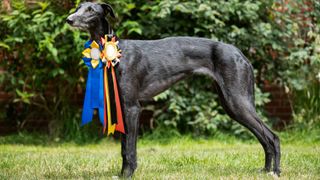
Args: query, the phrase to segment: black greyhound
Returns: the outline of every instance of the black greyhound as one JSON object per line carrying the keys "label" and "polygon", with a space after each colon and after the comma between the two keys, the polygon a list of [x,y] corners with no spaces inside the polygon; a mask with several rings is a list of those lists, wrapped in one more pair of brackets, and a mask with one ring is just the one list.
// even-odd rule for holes
{"label": "black greyhound", "polygon": [[[127,134],[123,135],[121,140],[123,161],[121,174],[126,177],[131,177],[137,167],[136,147],[138,130],[138,123],[141,106],[139,102],[145,99],[149,99],[170,87],[177,82],[192,74],[206,74],[214,80],[221,103],[223,107],[230,117],[249,129],[256,137],[263,147],[265,154],[265,164],[264,171],[270,172],[272,160],[273,162],[273,173],[280,176],[280,144],[278,136],[271,131],[259,118],[255,110],[254,97],[254,76],[252,66],[240,50],[231,45],[203,38],[183,37],[172,37],[159,40],[119,40],[122,51],[122,61],[118,67],[119,71],[119,85],[122,94],[125,124],[126,124]],[[67,23],[82,30],[89,31],[92,40],[98,41],[106,34],[113,34],[113,30],[105,17],[109,14],[111,17],[116,18],[110,5],[87,2],[80,5],[73,14],[67,18]]]}

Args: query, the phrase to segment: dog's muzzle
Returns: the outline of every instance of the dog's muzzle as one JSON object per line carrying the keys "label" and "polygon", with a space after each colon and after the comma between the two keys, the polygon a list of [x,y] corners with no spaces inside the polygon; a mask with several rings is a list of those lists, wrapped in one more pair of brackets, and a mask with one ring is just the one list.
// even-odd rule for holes
{"label": "dog's muzzle", "polygon": [[68,24],[73,25],[74,21],[68,18],[67,17],[66,21]]}

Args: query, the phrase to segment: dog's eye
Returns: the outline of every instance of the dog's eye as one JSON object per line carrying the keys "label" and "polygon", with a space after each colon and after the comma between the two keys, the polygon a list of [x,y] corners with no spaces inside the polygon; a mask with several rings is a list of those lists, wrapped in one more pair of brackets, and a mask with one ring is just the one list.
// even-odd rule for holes
{"label": "dog's eye", "polygon": [[93,8],[92,7],[88,7],[87,10],[88,12],[92,12],[93,10]]}

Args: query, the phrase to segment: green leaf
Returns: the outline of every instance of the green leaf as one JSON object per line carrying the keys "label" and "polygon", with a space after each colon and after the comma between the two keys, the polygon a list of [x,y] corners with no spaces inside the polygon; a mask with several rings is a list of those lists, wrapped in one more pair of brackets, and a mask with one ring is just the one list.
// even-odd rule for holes
{"label": "green leaf", "polygon": [[5,42],[0,42],[0,47],[7,48],[5,49],[10,50],[10,46],[4,43]]}
{"label": "green leaf", "polygon": [[128,35],[132,34],[134,32],[140,35],[142,35],[142,30],[139,28],[132,28],[128,31]]}

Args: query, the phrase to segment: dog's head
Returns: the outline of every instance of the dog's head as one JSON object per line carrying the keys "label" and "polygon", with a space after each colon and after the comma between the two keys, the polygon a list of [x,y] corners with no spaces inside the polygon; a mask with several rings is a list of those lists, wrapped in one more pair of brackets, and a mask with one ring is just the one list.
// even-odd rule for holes
{"label": "dog's head", "polygon": [[115,19],[115,15],[113,10],[111,6],[107,4],[103,3],[99,4],[99,3],[86,2],[81,4],[76,8],[75,12],[68,16],[66,20],[66,22],[72,26],[80,29],[89,31],[95,28],[101,20],[101,19],[105,19],[105,18],[108,14]]}

